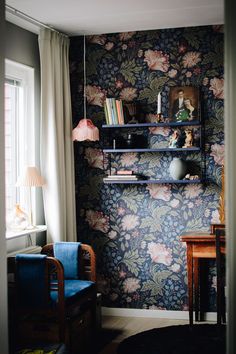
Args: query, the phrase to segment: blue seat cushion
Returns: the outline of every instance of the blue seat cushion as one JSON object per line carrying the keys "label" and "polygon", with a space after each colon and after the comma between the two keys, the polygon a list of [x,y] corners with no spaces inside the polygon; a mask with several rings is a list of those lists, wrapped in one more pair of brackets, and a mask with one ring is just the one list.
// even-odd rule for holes
{"label": "blue seat cushion", "polygon": [[[81,296],[85,296],[84,295],[95,287],[95,283],[91,281],[83,280],[72,279],[68,280],[64,280],[64,289],[65,303],[70,304],[77,300],[79,300]],[[56,291],[51,291],[50,295],[52,300],[54,303],[58,301],[58,292]]]}

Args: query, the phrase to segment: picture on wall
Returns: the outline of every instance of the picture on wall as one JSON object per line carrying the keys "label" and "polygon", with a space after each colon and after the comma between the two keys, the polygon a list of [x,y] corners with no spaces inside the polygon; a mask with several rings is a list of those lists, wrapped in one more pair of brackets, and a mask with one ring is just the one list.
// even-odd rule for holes
{"label": "picture on wall", "polygon": [[197,87],[189,86],[184,86],[182,87],[171,87],[169,97],[169,117],[171,121],[179,122],[196,121],[200,121],[200,109],[199,94],[199,90]]}

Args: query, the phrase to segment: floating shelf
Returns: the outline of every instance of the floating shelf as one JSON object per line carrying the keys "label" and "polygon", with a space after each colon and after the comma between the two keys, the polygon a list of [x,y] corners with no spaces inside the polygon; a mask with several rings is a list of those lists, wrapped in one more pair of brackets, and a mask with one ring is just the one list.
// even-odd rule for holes
{"label": "floating shelf", "polygon": [[108,153],[116,153],[133,152],[174,152],[178,151],[185,152],[189,152],[200,151],[201,149],[200,147],[184,148],[170,148],[166,147],[168,148],[146,148],[128,149],[113,149],[107,148],[109,149],[103,149],[103,152]]}
{"label": "floating shelf", "polygon": [[152,179],[148,180],[139,180],[135,181],[127,180],[120,180],[116,180],[107,181],[109,180],[104,181],[105,184],[191,184],[202,183],[202,181],[201,179],[189,180],[171,180],[167,179],[155,180]]}
{"label": "floating shelf", "polygon": [[120,129],[127,128],[137,128],[144,127],[142,128],[157,127],[168,127],[187,126],[200,126],[202,122],[198,121],[192,121],[190,122],[174,122],[164,123],[166,122],[160,123],[145,123],[129,124],[125,124],[121,125],[117,124],[111,125],[102,125],[102,128],[109,129],[116,128]]}

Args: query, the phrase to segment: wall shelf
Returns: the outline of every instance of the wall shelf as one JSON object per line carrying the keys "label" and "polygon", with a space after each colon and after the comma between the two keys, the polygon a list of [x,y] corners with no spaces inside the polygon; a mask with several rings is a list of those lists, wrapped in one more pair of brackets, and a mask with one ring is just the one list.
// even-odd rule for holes
{"label": "wall shelf", "polygon": [[125,124],[121,125],[117,124],[111,125],[102,125],[102,128],[108,129],[112,129],[116,128],[120,129],[129,128],[138,128],[160,127],[172,127],[191,126],[200,126],[202,122],[198,121],[190,121],[188,122],[172,122],[164,123],[166,122],[160,123],[145,123],[129,124]]}
{"label": "wall shelf", "polygon": [[192,184],[201,183],[202,181],[201,179],[189,180],[175,180],[165,179],[157,180],[151,179],[147,180],[139,180],[135,181],[127,180],[120,180],[116,179],[118,180],[109,180],[111,181],[105,180],[104,183],[107,184]]}
{"label": "wall shelf", "polygon": [[129,149],[103,149],[103,152],[108,153],[117,153],[134,152],[174,152],[178,151],[185,152],[189,152],[200,151],[201,149],[200,147],[184,148],[171,148],[165,147],[167,148],[141,148],[133,149],[135,148]]}

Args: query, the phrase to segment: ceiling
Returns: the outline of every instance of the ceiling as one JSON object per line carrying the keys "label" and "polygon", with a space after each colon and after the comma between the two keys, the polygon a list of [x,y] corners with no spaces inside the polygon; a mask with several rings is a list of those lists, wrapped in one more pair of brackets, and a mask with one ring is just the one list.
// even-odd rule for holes
{"label": "ceiling", "polygon": [[[118,0],[86,0],[88,1],[77,0],[6,0],[6,4],[16,9],[41,22],[69,35],[94,34],[156,29],[218,24],[224,23],[224,0]],[[36,33],[38,32],[38,27],[23,20],[7,11],[6,16],[7,20]]]}

